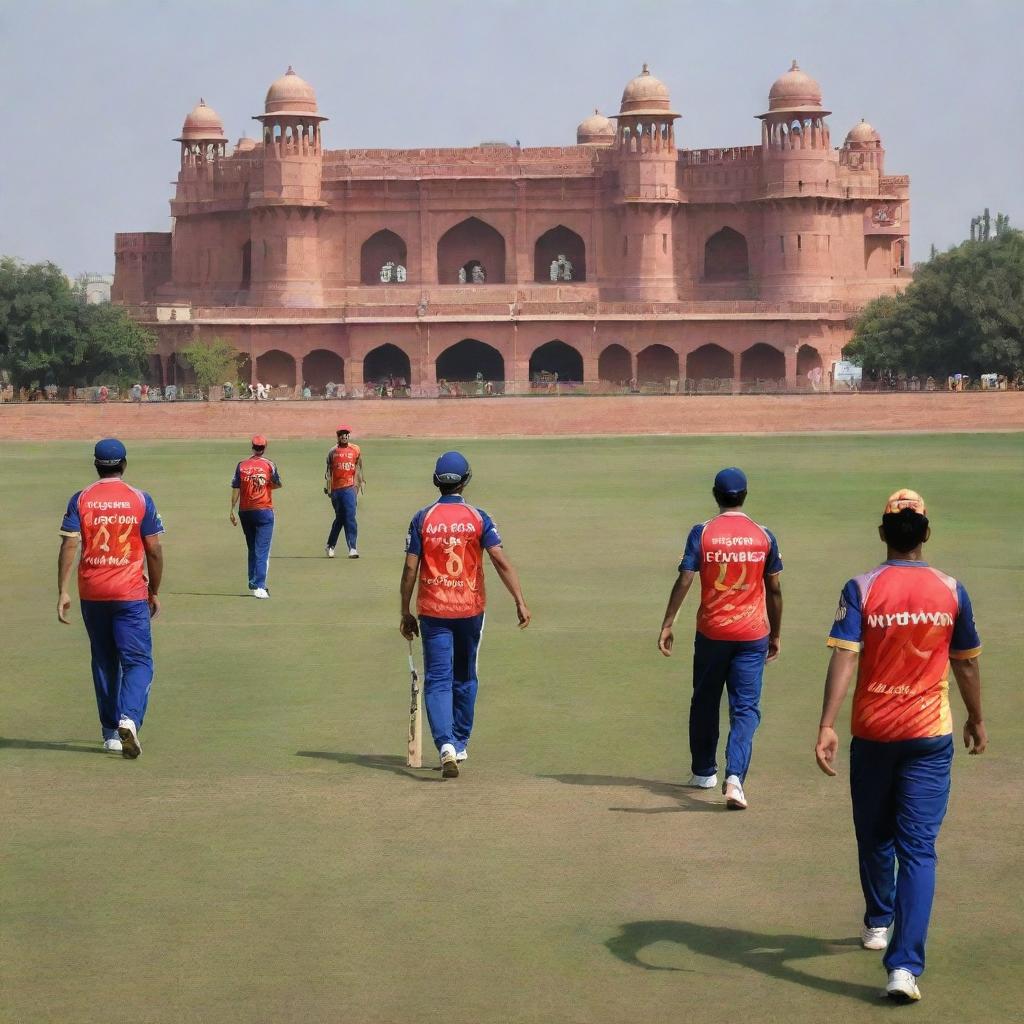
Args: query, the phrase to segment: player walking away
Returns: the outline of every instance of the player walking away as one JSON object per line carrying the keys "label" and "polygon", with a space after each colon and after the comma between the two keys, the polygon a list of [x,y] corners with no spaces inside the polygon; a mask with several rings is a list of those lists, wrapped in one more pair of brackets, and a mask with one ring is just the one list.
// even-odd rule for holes
{"label": "player walking away", "polygon": [[159,591],[164,564],[159,536],[164,527],[150,495],[122,481],[127,462],[125,445],[112,437],[96,443],[93,459],[99,480],[70,497],[60,530],[62,538],[58,561],[58,620],[69,625],[69,582],[79,545],[78,584],[82,615],[90,641],[93,679],[105,750],[120,751],[125,759],[135,759],[142,753],[138,734],[145,716],[153,675],[151,620],[160,613]]}
{"label": "player walking away", "polygon": [[335,512],[335,517],[326,542],[326,556],[334,559],[337,541],[344,528],[349,559],[358,559],[356,518],[357,496],[363,492],[366,483],[360,446],[350,443],[350,427],[339,426],[336,432],[338,444],[327,454],[324,493],[329,495]]}
{"label": "player walking away", "polygon": [[689,717],[689,739],[692,763],[689,787],[712,789],[718,784],[717,753],[721,699],[724,687],[728,691],[730,729],[726,746],[726,765],[723,792],[729,809],[743,810],[748,806],[743,786],[751,762],[753,736],[761,720],[760,701],[764,663],[777,659],[781,645],[782,594],[779,576],[783,567],[776,540],[770,531],[752,521],[741,509],[747,496],[747,479],[741,470],[732,466],[717,473],[712,492],[720,511],[716,517],[691,529],[665,613],[658,643],[662,655],[671,656],[674,641],[673,624],[694,579],[699,575],[701,591],[694,646],[693,687]]}
{"label": "player walking away", "polygon": [[[421,634],[424,660],[424,700],[432,736],[439,753],[443,778],[458,777],[460,763],[467,759],[478,685],[477,663],[485,610],[483,554],[486,550],[503,584],[514,598],[520,629],[525,629],[531,621],[516,571],[504,552],[496,526],[486,512],[467,504],[461,494],[473,474],[465,456],[454,451],[442,454],[436,462],[433,483],[441,491],[438,500],[412,517],[406,544],[406,557],[401,582],[401,633],[407,640]],[[417,618],[409,609],[418,576]]]}
{"label": "player walking away", "polygon": [[950,662],[968,715],[962,734],[969,754],[981,754],[988,744],[981,706],[980,643],[968,594],[960,582],[922,561],[922,547],[931,533],[923,499],[911,490],[899,490],[887,501],[878,533],[888,549],[884,564],[845,583],[828,643],[833,649],[826,678],[823,710],[815,753],[820,770],[833,777],[839,740],[833,726],[855,673],[850,753],[850,784],[862,888],[866,906],[861,937],[865,949],[886,950],[888,928],[894,928],[882,963],[888,972],[887,995],[902,1003],[921,999],[917,981],[925,966],[925,944],[935,886],[936,840],[947,806],[953,750],[951,714],[948,697],[948,669]]}
{"label": "player walking away", "polygon": [[[252,456],[238,463],[232,481],[230,523],[235,526],[240,518],[248,550],[248,584],[251,595],[259,599],[266,599],[270,596],[267,587],[267,578],[274,523],[272,492],[282,486],[276,465],[263,456],[268,442],[262,434],[252,437]],[[237,519],[235,513],[236,505],[239,510]]]}

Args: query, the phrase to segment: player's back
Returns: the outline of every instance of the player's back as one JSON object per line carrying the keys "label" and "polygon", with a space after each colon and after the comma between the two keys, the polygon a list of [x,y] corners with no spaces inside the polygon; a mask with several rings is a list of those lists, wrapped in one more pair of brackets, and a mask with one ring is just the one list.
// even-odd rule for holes
{"label": "player's back", "polygon": [[273,509],[272,485],[279,485],[279,477],[275,464],[263,456],[253,456],[242,461],[237,465],[232,485],[240,490],[239,507],[242,511]]}

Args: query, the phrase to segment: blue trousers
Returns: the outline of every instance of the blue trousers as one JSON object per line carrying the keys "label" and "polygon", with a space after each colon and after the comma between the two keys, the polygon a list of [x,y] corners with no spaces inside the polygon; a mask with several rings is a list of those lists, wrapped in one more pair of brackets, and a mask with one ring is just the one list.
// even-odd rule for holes
{"label": "blue trousers", "polygon": [[947,807],[953,751],[952,736],[890,742],[878,742],[853,738],[850,750],[850,783],[861,881],[866,907],[864,923],[871,927],[895,926],[883,962],[886,970],[905,969],[918,976],[924,971],[926,938],[935,887],[936,841]]}
{"label": "blue trousers", "polygon": [[271,508],[239,511],[239,518],[248,548],[248,589],[266,588],[270,554],[274,525],[274,513]]}
{"label": "blue trousers", "polygon": [[453,744],[459,753],[467,747],[473,725],[475,703],[478,686],[477,661],[485,615],[481,615],[463,618],[444,618],[425,616],[419,618],[424,660],[424,703],[433,740],[438,750],[445,744]]}
{"label": "blue trousers", "polygon": [[716,774],[720,710],[723,687],[728,691],[730,729],[726,746],[726,775],[735,775],[744,781],[751,761],[753,736],[761,720],[759,704],[768,645],[768,637],[752,641],[729,641],[711,640],[697,631],[694,644],[693,687],[689,718],[691,770],[695,775],[709,776]]}
{"label": "blue trousers", "polygon": [[345,535],[347,546],[352,549],[357,547],[357,525],[356,518],[357,496],[357,488],[353,486],[333,490],[330,496],[335,513],[335,517],[327,541],[327,547],[335,548],[343,528]]}
{"label": "blue trousers", "polygon": [[150,613],[147,601],[96,601],[82,600],[81,605],[82,615],[90,641],[93,679],[99,716],[104,739],[116,738],[119,718],[128,717],[140,728],[143,723],[154,673],[152,650]]}

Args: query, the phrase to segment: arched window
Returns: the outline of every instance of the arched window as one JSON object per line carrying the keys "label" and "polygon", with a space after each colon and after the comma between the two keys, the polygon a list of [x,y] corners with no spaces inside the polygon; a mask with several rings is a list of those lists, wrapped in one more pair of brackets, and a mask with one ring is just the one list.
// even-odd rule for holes
{"label": "arched window", "polygon": [[322,392],[327,383],[339,384],[344,382],[344,361],[338,353],[325,349],[316,349],[307,354],[303,360],[303,379],[317,393]]}
{"label": "arched window", "polygon": [[707,239],[705,246],[704,265],[704,280],[710,282],[718,281],[745,280],[749,277],[749,262],[747,241],[743,235],[731,228],[725,227]]}
{"label": "arched window", "polygon": [[784,379],[786,375],[785,364],[785,356],[781,351],[766,343],[757,343],[742,353],[741,360],[741,379],[746,380],[762,379],[777,380]]}
{"label": "arched window", "polygon": [[586,280],[586,253],[585,244],[581,236],[563,225],[559,225],[540,235],[535,245],[535,282],[558,283]]}
{"label": "arched window", "polygon": [[637,356],[637,377],[641,383],[659,383],[679,378],[679,357],[675,351],[662,344],[653,344],[642,350]]}
{"label": "arched window", "polygon": [[407,248],[403,239],[393,231],[383,229],[370,236],[362,245],[360,255],[360,280],[363,285],[404,283],[406,279],[407,257]]}
{"label": "arched window", "polygon": [[624,385],[632,379],[632,363],[629,351],[620,344],[610,344],[600,354],[598,364],[598,376],[600,380]]}
{"label": "arched window", "polygon": [[536,348],[529,359],[529,377],[532,382],[542,375],[547,379],[555,379],[562,381],[583,382],[583,360],[581,354],[573,347],[559,340],[552,340]]}
{"label": "arched window", "polygon": [[295,360],[293,356],[280,350],[271,350],[264,353],[257,358],[256,374],[258,382],[275,387],[294,387],[296,382],[296,372]]}
{"label": "arched window", "polygon": [[489,344],[473,339],[465,339],[444,350],[438,357],[435,364],[437,381],[445,380],[449,382],[471,382],[477,380],[477,374],[481,374],[483,381],[503,381],[505,377],[504,359],[499,351]]}
{"label": "arched window", "polygon": [[460,284],[460,274],[465,277],[465,283],[473,283],[474,264],[480,267],[487,283],[505,283],[505,240],[497,230],[476,217],[470,217],[455,225],[442,235],[438,242],[437,249],[438,283],[443,284]]}
{"label": "arched window", "polygon": [[373,349],[365,356],[363,366],[363,376],[365,383],[370,384],[391,379],[399,386],[405,386],[409,383],[411,375],[411,366],[409,356],[399,347],[391,343],[387,343]]}

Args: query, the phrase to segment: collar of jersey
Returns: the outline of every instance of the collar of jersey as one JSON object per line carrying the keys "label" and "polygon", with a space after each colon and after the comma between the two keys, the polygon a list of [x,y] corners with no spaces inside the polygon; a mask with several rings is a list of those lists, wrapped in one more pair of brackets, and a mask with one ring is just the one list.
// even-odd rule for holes
{"label": "collar of jersey", "polygon": [[917,561],[913,560],[896,559],[887,560],[884,564],[892,566],[915,567],[928,567],[928,563],[922,560]]}
{"label": "collar of jersey", "polygon": [[464,503],[464,499],[463,495],[453,494],[451,495],[445,495],[439,496],[438,503]]}

